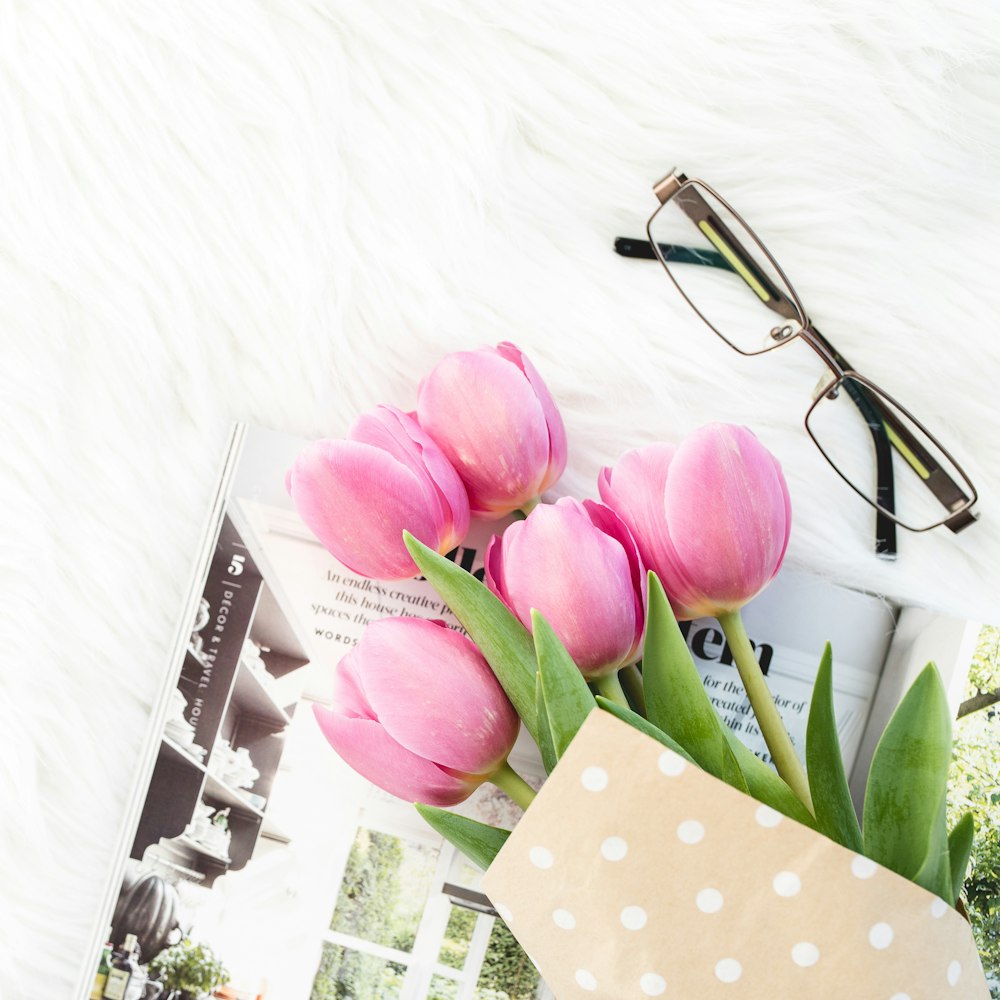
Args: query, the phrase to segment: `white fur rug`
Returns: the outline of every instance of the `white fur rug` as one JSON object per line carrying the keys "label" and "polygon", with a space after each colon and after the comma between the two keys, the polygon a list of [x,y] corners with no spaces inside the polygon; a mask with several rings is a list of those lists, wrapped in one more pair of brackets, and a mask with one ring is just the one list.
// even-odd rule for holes
{"label": "white fur rug", "polygon": [[[68,997],[100,897],[230,422],[237,418],[312,436],[340,434],[357,412],[383,400],[412,407],[417,379],[445,352],[510,338],[530,354],[561,404],[572,446],[564,490],[594,496],[596,471],[626,448],[719,419],[749,424],[782,460],[794,499],[790,563],[847,583],[974,617],[1000,619],[1000,280],[1000,8],[983,0],[708,2],[640,0],[622,5],[501,0],[223,0],[213,3],[93,0],[0,3],[0,317],[4,349],[3,556],[5,662],[0,680],[1,997]],[[655,202],[649,186],[674,164],[720,188],[769,239],[824,334],[946,440],[980,487],[982,521],[962,535],[901,533],[897,563],[875,559],[869,510],[830,473],[800,424],[820,367],[802,344],[762,359],[738,357],[690,315],[656,264],[619,259],[611,250],[615,235],[640,235]]]}

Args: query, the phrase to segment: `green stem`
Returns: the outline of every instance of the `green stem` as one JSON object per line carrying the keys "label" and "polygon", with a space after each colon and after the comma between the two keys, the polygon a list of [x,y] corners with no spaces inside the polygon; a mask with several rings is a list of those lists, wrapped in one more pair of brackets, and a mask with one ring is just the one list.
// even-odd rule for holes
{"label": "green stem", "polygon": [[508,762],[504,761],[499,770],[493,774],[489,780],[498,787],[522,809],[527,810],[536,795],[535,791],[511,768]]}
{"label": "green stem", "polygon": [[540,495],[525,503],[523,506],[512,511],[512,515],[518,520],[523,520],[542,502]]}
{"label": "green stem", "polygon": [[619,678],[629,703],[633,710],[643,717],[646,718],[646,708],[644,694],[644,687],[641,672],[635,663],[622,669],[619,673]]}
{"label": "green stem", "polygon": [[739,610],[717,615],[730,647],[742,681],[758,724],[779,774],[810,812],[814,813],[805,770],[795,751],[767,684],[747,634]]}
{"label": "green stem", "polygon": [[604,676],[596,678],[593,682],[599,693],[609,700],[627,709],[630,707],[617,672],[613,672]]}

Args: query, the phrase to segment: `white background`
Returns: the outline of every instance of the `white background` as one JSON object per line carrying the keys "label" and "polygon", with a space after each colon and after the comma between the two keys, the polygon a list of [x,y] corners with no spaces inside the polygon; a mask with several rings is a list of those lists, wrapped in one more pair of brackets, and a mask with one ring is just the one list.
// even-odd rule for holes
{"label": "white background", "polygon": [[[36,995],[67,996],[99,896],[231,419],[242,419],[312,436],[341,434],[357,412],[383,401],[411,408],[418,378],[445,352],[511,338],[531,355],[563,408],[572,452],[563,490],[593,496],[596,471],[631,445],[678,436],[711,419],[750,424],[784,464],[795,512],[789,565],[973,617],[1000,617],[998,412],[1000,282],[996,281],[1000,119],[1000,14],[993,3],[920,0],[902,6],[859,0],[590,3],[465,0],[168,3],[0,2],[0,329],[3,339],[3,666],[0,682],[1,995],[5,1000]],[[872,516],[829,472],[801,426],[818,363],[801,344],[757,360],[739,357],[698,324],[654,264],[620,260],[610,249],[615,235],[638,235],[655,203],[649,186],[675,164],[715,185],[749,217],[781,259],[817,324],[864,373],[882,383],[946,440],[980,487],[982,522],[957,539],[944,532],[902,537],[899,562],[881,563],[871,554]]]}

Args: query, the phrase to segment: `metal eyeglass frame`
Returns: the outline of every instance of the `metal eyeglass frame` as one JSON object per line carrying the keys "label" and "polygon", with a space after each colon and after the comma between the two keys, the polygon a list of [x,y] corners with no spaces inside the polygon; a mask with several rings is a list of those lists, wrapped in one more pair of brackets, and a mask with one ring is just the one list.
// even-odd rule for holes
{"label": "metal eyeglass frame", "polygon": [[[896,525],[918,533],[943,525],[957,533],[976,521],[978,515],[970,511],[978,496],[968,476],[951,455],[924,426],[884,390],[857,372],[810,321],[795,291],[780,266],[750,226],[732,206],[704,181],[689,178],[674,169],[653,187],[660,204],[645,225],[649,242],[619,237],[615,242],[615,251],[624,256],[658,260],[679,292],[702,320],[726,343],[745,356],[765,353],[799,337],[804,340],[832,372],[833,380],[821,384],[805,417],[806,430],[831,466],[876,512],[876,553],[884,559],[896,558]],[[756,351],[746,351],[727,338],[698,308],[672,273],[668,262],[723,268],[734,272],[753,289],[753,281],[766,291],[765,304],[783,318],[799,323],[799,331],[781,325],[771,331],[775,342]],[[809,417],[825,396],[833,398],[843,387],[870,429],[875,450],[877,482],[876,501],[856,486],[831,459],[809,425]],[[913,527],[896,517],[891,447],[895,448],[922,481],[948,512],[939,521],[924,527]],[[674,199],[695,226],[707,222],[717,251],[656,243],[651,229],[658,214]],[[764,274],[747,251],[699,192],[699,188],[712,195],[743,227],[786,285],[788,296]],[[883,398],[926,436],[967,483],[971,494],[970,498],[890,410],[879,404]]]}

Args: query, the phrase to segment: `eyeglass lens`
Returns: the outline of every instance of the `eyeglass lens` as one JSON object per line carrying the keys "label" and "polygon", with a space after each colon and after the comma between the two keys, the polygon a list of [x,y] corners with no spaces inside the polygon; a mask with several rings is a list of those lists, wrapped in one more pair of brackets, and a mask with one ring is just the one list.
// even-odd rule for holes
{"label": "eyeglass lens", "polygon": [[[832,393],[822,396],[814,405],[806,419],[807,429],[828,460],[856,491],[878,507],[895,516],[901,525],[912,530],[923,530],[943,522],[949,510],[961,508],[975,494],[972,485],[947,453],[907,414],[892,402],[875,386],[852,376],[845,376]],[[873,468],[875,436],[870,432],[873,419],[883,428],[891,447],[884,450],[892,465],[892,476],[887,480],[894,485],[894,502],[878,495]],[[870,406],[858,405],[859,400],[869,402]]]}
{"label": "eyeglass lens", "polygon": [[704,320],[734,348],[746,354],[755,354],[779,346],[802,329],[802,319],[790,288],[744,224],[703,186],[691,181],[661,207],[648,224],[650,238],[678,288]]}

